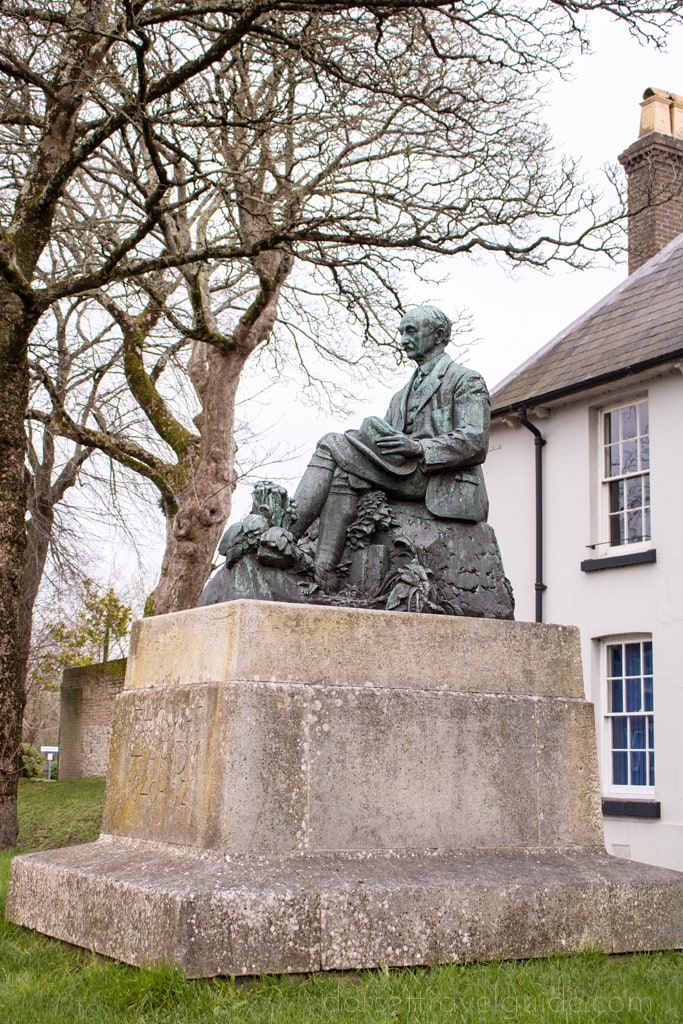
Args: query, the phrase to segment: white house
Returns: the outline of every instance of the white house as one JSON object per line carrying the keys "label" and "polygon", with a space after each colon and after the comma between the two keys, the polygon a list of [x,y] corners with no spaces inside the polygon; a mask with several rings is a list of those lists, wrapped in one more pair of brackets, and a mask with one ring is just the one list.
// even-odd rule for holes
{"label": "white house", "polygon": [[640,139],[621,156],[629,183],[629,278],[493,389],[490,453],[485,467],[493,522],[517,601],[516,618],[576,625],[580,627],[587,695],[595,705],[607,851],[616,855],[683,870],[683,233],[683,101],[679,97],[648,89],[644,98]]}

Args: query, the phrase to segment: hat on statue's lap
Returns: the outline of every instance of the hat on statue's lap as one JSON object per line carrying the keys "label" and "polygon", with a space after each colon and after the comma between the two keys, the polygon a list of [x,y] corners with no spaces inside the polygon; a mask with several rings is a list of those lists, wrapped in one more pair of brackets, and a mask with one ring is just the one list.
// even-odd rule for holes
{"label": "hat on statue's lap", "polygon": [[378,439],[396,436],[404,436],[402,431],[397,430],[382,418],[373,416],[365,418],[358,430],[346,430],[345,435],[352,444],[361,452],[380,466],[398,475],[408,475],[415,471],[418,459],[414,456],[405,456],[399,453],[384,452],[377,444]]}

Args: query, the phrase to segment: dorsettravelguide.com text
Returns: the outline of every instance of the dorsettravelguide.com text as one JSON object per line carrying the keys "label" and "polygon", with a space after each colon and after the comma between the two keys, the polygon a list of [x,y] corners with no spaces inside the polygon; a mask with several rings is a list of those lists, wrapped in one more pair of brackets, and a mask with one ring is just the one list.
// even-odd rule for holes
{"label": "dorsettravelguide.com text", "polygon": [[323,1008],[329,1013],[351,1014],[412,1012],[417,1013],[431,1012],[451,1015],[454,1024],[463,1017],[475,1011],[482,1014],[496,1013],[504,1019],[512,1021],[523,1014],[525,1019],[543,1014],[557,1016],[558,1020],[571,1021],[573,1017],[580,1016],[583,1020],[588,1012],[594,1017],[607,1016],[613,1017],[621,1013],[640,1014],[649,1019],[652,1012],[652,1003],[649,997],[610,995],[588,997],[562,991],[558,993],[520,996],[501,994],[496,987],[490,995],[472,997],[424,994],[383,997],[379,995],[357,995],[340,985],[335,995],[326,996]]}

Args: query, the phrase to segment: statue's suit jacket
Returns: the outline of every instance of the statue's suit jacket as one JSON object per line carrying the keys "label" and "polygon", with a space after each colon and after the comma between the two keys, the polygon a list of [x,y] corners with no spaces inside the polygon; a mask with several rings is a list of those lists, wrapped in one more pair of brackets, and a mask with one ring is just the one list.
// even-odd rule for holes
{"label": "statue's suit jacket", "polygon": [[[424,451],[423,469],[429,476],[425,501],[428,510],[439,517],[461,519],[476,522],[484,521],[488,513],[488,501],[481,465],[487,456],[490,418],[490,402],[487,388],[481,375],[455,362],[445,352],[421,383],[416,385],[415,397],[417,404],[409,435],[421,441]],[[385,419],[396,429],[406,432],[408,402],[415,376],[392,399]]]}

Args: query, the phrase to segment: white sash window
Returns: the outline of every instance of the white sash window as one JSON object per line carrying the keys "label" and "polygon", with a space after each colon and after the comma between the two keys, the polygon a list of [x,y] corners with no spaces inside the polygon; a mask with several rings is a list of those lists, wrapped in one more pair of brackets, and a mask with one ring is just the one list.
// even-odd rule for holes
{"label": "white sash window", "polygon": [[607,519],[607,527],[610,546],[617,547],[650,541],[651,536],[649,422],[647,400],[640,400],[611,409],[603,413],[603,488]]}

